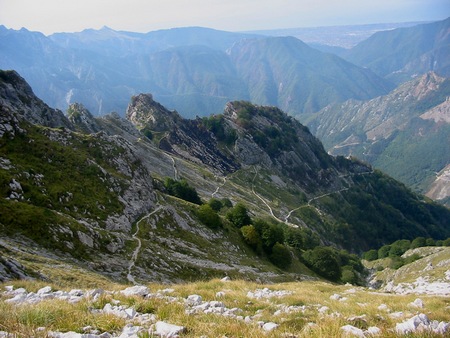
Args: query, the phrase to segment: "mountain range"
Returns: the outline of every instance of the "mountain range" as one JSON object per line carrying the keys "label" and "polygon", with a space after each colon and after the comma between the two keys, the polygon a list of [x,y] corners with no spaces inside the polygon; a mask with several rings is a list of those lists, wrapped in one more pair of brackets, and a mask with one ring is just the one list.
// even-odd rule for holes
{"label": "mountain range", "polygon": [[248,100],[257,104],[274,105],[295,116],[316,112],[330,104],[350,99],[365,100],[386,94],[397,85],[432,70],[442,76],[449,76],[449,19],[442,21],[380,31],[349,49],[317,47],[325,52],[312,48],[295,38],[285,36],[269,37],[259,34],[233,33],[198,27],[181,28],[142,33],[118,31],[105,27],[99,30],[88,29],[77,33],[58,33],[48,36],[23,29],[16,31],[0,25],[0,69],[13,69],[19,71],[33,87],[37,94],[52,106],[64,110],[73,102],[82,102],[95,115],[101,115],[114,111],[124,114],[130,96],[143,92],[151,92],[157,100],[171,109],[177,109],[184,117],[205,116],[211,113],[220,113],[227,102],[235,100]]}
{"label": "mountain range", "polygon": [[[276,107],[255,105],[244,101],[228,102],[222,114],[186,119],[155,101],[151,94],[140,94],[132,97],[124,118],[115,113],[96,118],[80,104],[71,104],[66,115],[48,106],[35,96],[30,86],[15,71],[0,71],[0,230],[2,237],[0,250],[8,256],[18,247],[25,248],[23,254],[33,258],[24,267],[14,261],[0,262],[16,275],[45,279],[45,269],[36,257],[43,256],[62,263],[67,261],[119,281],[180,281],[226,275],[255,280],[275,281],[308,278],[315,275],[300,257],[301,253],[325,245],[356,253],[404,238],[411,239],[421,236],[444,239],[450,236],[450,211],[412,192],[402,184],[357,160],[328,156],[319,140],[303,125]],[[339,256],[351,261],[347,253],[340,251]]]}
{"label": "mountain range", "polygon": [[286,37],[266,37],[253,34],[230,33],[203,28],[183,28],[151,32],[147,34],[115,31],[107,27],[97,30],[88,29],[78,33],[59,33],[48,36],[23,29],[17,31],[0,26],[0,68],[18,70],[33,87],[37,94],[52,106],[65,111],[70,103],[81,102],[95,115],[102,115],[114,111],[124,114],[130,96],[143,92],[151,92],[155,98],[169,108],[178,110],[186,117],[203,116],[213,113],[220,113],[227,102],[234,100],[247,100],[257,103],[277,106],[289,113],[295,114],[316,112],[330,103],[351,98],[368,99],[388,92],[392,87],[391,83],[377,76],[369,70],[352,64],[336,56],[321,52],[308,46],[297,39]]}

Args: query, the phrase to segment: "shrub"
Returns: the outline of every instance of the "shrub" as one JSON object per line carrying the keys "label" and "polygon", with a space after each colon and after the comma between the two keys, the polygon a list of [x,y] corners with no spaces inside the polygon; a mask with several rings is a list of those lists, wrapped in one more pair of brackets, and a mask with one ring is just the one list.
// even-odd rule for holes
{"label": "shrub", "polygon": [[320,247],[319,246],[311,250],[306,251],[302,256],[307,266],[311,268],[315,272],[320,275],[332,281],[338,281],[341,276],[341,268],[339,264],[336,251],[332,248],[328,247]]}
{"label": "shrub", "polygon": [[404,254],[410,248],[411,244],[409,240],[398,240],[391,244],[389,252],[389,257],[398,257]]}
{"label": "shrub", "polygon": [[290,245],[292,247],[298,250],[300,250],[305,247],[304,246],[304,236],[302,232],[299,228],[287,227],[285,230],[285,239],[286,243]]}
{"label": "shrub", "polygon": [[215,210],[213,210],[209,204],[204,204],[199,207],[197,211],[197,215],[201,222],[203,223],[210,228],[217,228],[222,226],[222,223],[220,217]]}
{"label": "shrub", "polygon": [[422,247],[426,246],[426,239],[423,237],[416,237],[411,243],[411,244],[410,248],[412,249],[420,247]]}
{"label": "shrub", "polygon": [[247,226],[243,226],[240,230],[245,242],[253,248],[258,254],[262,254],[262,242],[259,233],[258,233],[253,225],[248,225]]}
{"label": "shrub", "polygon": [[435,246],[435,240],[432,238],[427,238],[426,241],[426,246]]}
{"label": "shrub", "polygon": [[421,256],[417,254],[414,254],[409,256],[404,259],[404,264],[408,264],[413,262],[421,258]]}
{"label": "shrub", "polygon": [[208,203],[208,204],[214,211],[218,212],[222,209],[222,205],[223,206],[221,201],[215,198],[211,198]]}
{"label": "shrub", "polygon": [[403,258],[398,256],[396,256],[392,258],[392,263],[391,261],[390,267],[393,269],[398,269],[404,265],[405,263],[405,262]]}
{"label": "shrub", "polygon": [[186,180],[182,179],[178,181],[167,177],[164,183],[167,192],[171,195],[182,199],[199,205],[202,203],[200,198],[198,195],[196,190],[188,184]]}
{"label": "shrub", "polygon": [[240,228],[246,225],[250,225],[251,223],[251,219],[246,208],[243,204],[239,203],[237,204],[227,212],[226,217],[232,224],[238,228]]}
{"label": "shrub", "polygon": [[374,249],[373,249],[364,253],[363,258],[368,261],[373,261],[378,259],[378,251]]}
{"label": "shrub", "polygon": [[272,248],[272,252],[269,258],[273,264],[283,269],[288,268],[292,261],[292,257],[290,252],[288,248],[284,245],[277,242]]}
{"label": "shrub", "polygon": [[381,260],[381,258],[385,258],[388,257],[390,249],[390,245],[385,245],[381,247],[378,251],[378,256]]}
{"label": "shrub", "polygon": [[223,198],[222,200],[221,198],[222,207],[227,208],[232,208],[233,206],[231,201],[227,198]]}
{"label": "shrub", "polygon": [[268,253],[271,253],[273,248],[274,247],[276,243],[284,243],[284,233],[283,229],[280,224],[272,224],[266,223],[266,225],[263,229],[262,234],[261,232],[261,237],[263,245],[263,249]]}
{"label": "shrub", "polygon": [[352,267],[348,266],[343,266],[342,269],[341,282],[346,283],[354,284],[358,284],[358,277],[356,273],[354,272]]}

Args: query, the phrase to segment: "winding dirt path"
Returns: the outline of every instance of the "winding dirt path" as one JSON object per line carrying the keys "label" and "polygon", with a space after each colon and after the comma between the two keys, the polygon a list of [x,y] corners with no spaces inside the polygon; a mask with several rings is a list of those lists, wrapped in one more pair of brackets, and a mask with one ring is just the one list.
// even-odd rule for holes
{"label": "winding dirt path", "polygon": [[[313,207],[321,216],[322,213],[317,207],[311,204],[314,201],[330,195],[343,192],[349,190],[349,188],[344,188],[326,193],[309,199],[306,204],[300,206],[289,211],[287,215],[285,216],[284,220],[279,219],[278,217],[274,215],[273,210],[267,202],[259,195],[255,192],[254,187],[254,182],[257,176],[258,172],[257,168],[254,166],[255,174],[252,181],[252,190],[253,194],[265,204],[268,209],[271,216],[279,222],[287,224],[294,227],[298,227],[298,225],[289,222],[289,219],[292,213],[302,208]],[[369,172],[358,173],[346,175],[347,176],[367,175],[373,173],[373,170]],[[339,177],[345,177],[343,175]]]}
{"label": "winding dirt path", "polygon": [[211,194],[211,198],[214,198],[217,193],[219,192],[220,188],[224,186],[225,185],[227,181],[227,177],[223,176],[225,177],[222,177],[223,183],[218,186],[217,187],[215,191]]}
{"label": "winding dirt path", "polygon": [[128,266],[128,272],[127,277],[128,281],[129,281],[135,285],[137,284],[133,275],[131,271],[134,266],[138,256],[141,249],[142,243],[139,237],[137,236],[140,230],[140,223],[151,216],[162,208],[162,206],[158,206],[156,209],[140,219],[136,224],[136,230],[132,237],[134,239],[138,242],[138,245],[135,250],[134,250]]}
{"label": "winding dirt path", "polygon": [[[178,171],[177,169],[175,160],[173,156],[168,152],[160,148],[159,149],[163,151],[163,153],[171,159],[174,172],[174,179],[177,180],[179,179]],[[161,139],[160,139],[159,143],[161,143],[162,140],[168,136],[168,132],[167,131]]]}
{"label": "winding dirt path", "polygon": [[258,171],[256,167],[254,167],[255,171],[255,174],[252,180],[252,193],[259,199],[264,203],[269,210],[269,212],[273,218],[277,220],[279,222],[283,223],[284,221],[279,219],[278,217],[274,215],[273,211],[269,204],[260,196],[255,192],[254,187],[254,182],[258,174]]}

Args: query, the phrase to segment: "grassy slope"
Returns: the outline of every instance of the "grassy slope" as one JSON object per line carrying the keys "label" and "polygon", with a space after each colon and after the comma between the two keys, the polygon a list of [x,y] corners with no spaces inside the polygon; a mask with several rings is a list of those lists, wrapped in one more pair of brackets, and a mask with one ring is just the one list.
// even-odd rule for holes
{"label": "grassy slope", "polygon": [[[267,337],[279,337],[283,335],[302,337],[340,337],[342,333],[340,327],[349,324],[365,329],[371,326],[376,326],[382,330],[381,337],[398,337],[392,330],[396,324],[416,314],[418,309],[408,306],[417,296],[413,295],[401,296],[369,292],[365,289],[314,282],[288,283],[273,285],[264,285],[240,281],[225,282],[218,280],[211,281],[186,284],[170,285],[174,291],[169,295],[177,298],[177,302],[172,303],[160,298],[152,298],[145,300],[135,297],[126,297],[119,294],[105,295],[95,302],[85,301],[75,304],[52,300],[32,305],[16,306],[4,302],[5,298],[0,296],[0,321],[3,330],[23,336],[45,337],[47,330],[74,331],[81,332],[82,327],[89,325],[102,331],[119,332],[126,322],[122,318],[89,312],[89,308],[101,308],[105,304],[117,298],[123,306],[132,306],[140,312],[153,313],[156,318],[173,324],[185,326],[187,330],[181,337],[197,337],[204,335],[211,337],[261,337],[262,331],[255,321],[260,320],[265,322],[272,321],[281,325],[274,331],[263,335]],[[189,315],[185,313],[184,299],[190,294],[199,294],[205,301],[220,300],[229,308],[240,308],[242,317],[259,315],[249,325],[242,320],[210,314],[201,314]],[[446,309],[449,305],[448,297],[424,297],[425,308],[420,311],[426,313],[431,320],[450,321],[450,316]],[[274,297],[269,300],[249,298],[246,294],[265,287],[274,290],[288,291],[292,294],[278,298]],[[45,284],[33,282],[19,281],[6,284],[25,288],[29,291],[36,291]],[[287,306],[303,307],[303,311],[299,308],[291,313],[274,314]],[[151,292],[166,289],[168,285],[149,284]],[[389,312],[404,312],[400,317],[395,319],[389,316]],[[338,294],[346,298],[340,300],[329,299],[333,294]],[[120,290],[125,285],[110,285],[110,290]],[[69,290],[69,285],[62,288],[53,284],[54,290]],[[410,337],[435,337],[431,334],[423,335],[417,334]],[[224,296],[218,299],[215,294],[220,291],[225,292]],[[382,304],[387,305],[388,311],[377,309]],[[323,305],[329,308],[322,313],[318,311]],[[41,333],[35,331],[39,327],[46,327]],[[357,316],[365,316],[359,319],[351,319]],[[71,285],[79,289],[80,284]]]}

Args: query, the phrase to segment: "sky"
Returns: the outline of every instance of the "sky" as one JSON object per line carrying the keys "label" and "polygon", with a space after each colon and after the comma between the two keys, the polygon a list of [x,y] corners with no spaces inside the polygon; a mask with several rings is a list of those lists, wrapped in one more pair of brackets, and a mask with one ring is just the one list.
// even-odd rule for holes
{"label": "sky", "polygon": [[199,26],[229,31],[245,31],[289,28],[346,25],[377,23],[390,23],[420,21],[433,21],[442,20],[450,16],[450,0],[225,0],[60,0],[0,0],[0,23],[8,28],[19,29],[24,27],[32,31],[40,31],[47,35],[57,32],[76,32],[88,28],[98,29],[104,26],[117,30],[144,32],[177,27]]}

